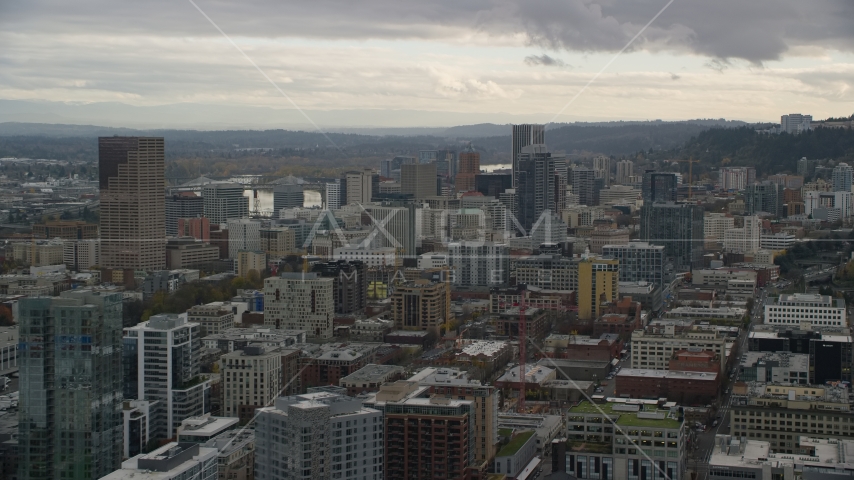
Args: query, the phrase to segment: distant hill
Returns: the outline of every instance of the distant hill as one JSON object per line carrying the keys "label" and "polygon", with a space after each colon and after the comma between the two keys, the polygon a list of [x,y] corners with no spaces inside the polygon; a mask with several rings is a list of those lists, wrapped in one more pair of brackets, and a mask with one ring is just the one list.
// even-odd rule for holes
{"label": "distant hill", "polygon": [[748,126],[734,129],[712,128],[701,132],[680,147],[656,153],[653,159],[681,158],[693,158],[701,161],[701,166],[707,169],[718,168],[725,165],[755,166],[758,174],[796,172],[796,161],[803,157],[814,159],[828,159],[854,161],[854,130],[842,129],[819,128],[797,135],[784,134],[776,135],[760,134]]}

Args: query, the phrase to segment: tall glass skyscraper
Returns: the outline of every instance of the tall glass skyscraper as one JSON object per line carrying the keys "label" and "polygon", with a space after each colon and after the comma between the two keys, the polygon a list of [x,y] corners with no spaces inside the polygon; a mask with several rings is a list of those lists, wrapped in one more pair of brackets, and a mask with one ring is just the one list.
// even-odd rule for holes
{"label": "tall glass skyscraper", "polygon": [[97,479],[119,468],[122,460],[122,373],[121,362],[122,314],[122,295],[118,293],[101,293],[88,290],[75,290],[62,293],[60,297],[38,297],[21,299],[19,303],[20,327],[19,479]]}

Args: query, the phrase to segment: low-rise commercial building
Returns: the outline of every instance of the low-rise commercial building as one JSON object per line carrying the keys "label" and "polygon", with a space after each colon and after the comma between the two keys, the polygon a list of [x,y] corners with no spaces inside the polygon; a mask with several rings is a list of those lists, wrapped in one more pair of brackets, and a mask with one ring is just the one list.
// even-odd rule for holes
{"label": "low-rise commercial building", "polygon": [[101,480],[130,480],[134,479],[157,480],[181,480],[195,478],[207,480],[213,480],[217,475],[217,464],[218,452],[217,448],[203,447],[195,443],[184,443],[170,442],[146,454],[138,455],[123,462],[121,468],[101,478]]}
{"label": "low-rise commercial building", "polygon": [[234,327],[234,314],[231,309],[224,307],[220,301],[215,304],[197,305],[187,311],[188,321],[199,324],[201,337],[206,337],[210,335],[216,335]]}
{"label": "low-rise commercial building", "polygon": [[631,344],[631,364],[632,368],[663,370],[668,369],[670,359],[676,351],[696,347],[714,352],[720,358],[721,370],[725,371],[727,360],[734,340],[722,333],[715,330],[693,327],[677,333],[674,325],[665,325],[664,328],[652,328],[648,327],[644,330],[637,330],[632,333]]}
{"label": "low-rise commercial building", "polygon": [[803,434],[815,438],[850,438],[854,433],[854,414],[851,410],[848,398],[848,390],[841,386],[777,384],[758,382],[751,382],[733,389],[734,398],[730,410],[731,419],[730,430],[733,436],[756,440],[763,440],[771,443],[771,451],[775,453],[798,453],[797,439]]}
{"label": "low-rise commercial building", "polygon": [[653,399],[663,398],[683,404],[705,402],[717,396],[720,390],[720,374],[713,372],[702,372],[624,368],[616,376],[616,382],[615,395],[634,398]]}
{"label": "low-rise commercial building", "polygon": [[595,404],[588,401],[583,401],[567,411],[567,472],[579,478],[589,478],[589,474],[598,470],[602,479],[639,479],[668,478],[672,480],[682,480],[686,479],[687,459],[686,449],[688,442],[684,419],[675,405],[671,408],[659,408],[655,401],[626,403],[610,402]]}
{"label": "low-rise commercial building", "polygon": [[356,396],[363,393],[378,391],[381,385],[395,381],[403,377],[404,371],[403,367],[392,365],[386,365],[368,364],[351,374],[344,377],[339,380],[339,385],[347,389],[347,394],[351,396]]}
{"label": "low-rise commercial building", "polygon": [[854,450],[854,440],[829,440],[801,436],[796,440],[797,447],[793,455],[775,453],[771,442],[764,440],[738,438],[730,435],[716,435],[715,444],[708,462],[709,466],[709,479],[714,480],[728,480],[734,478],[765,480],[800,478],[804,480],[820,480],[830,478],[845,478],[854,475],[854,464],[850,456]]}
{"label": "low-rise commercial building", "polygon": [[846,310],[845,300],[825,295],[797,293],[793,294],[781,294],[777,299],[769,298],[764,306],[765,314],[765,323],[775,325],[791,325],[798,326],[802,324],[808,324],[818,326],[826,326],[847,327]]}
{"label": "low-rise commercial building", "polygon": [[810,370],[809,354],[798,354],[787,352],[763,352],[749,351],[742,354],[739,369],[739,380],[747,382],[756,381],[761,382],[776,383],[809,384]]}

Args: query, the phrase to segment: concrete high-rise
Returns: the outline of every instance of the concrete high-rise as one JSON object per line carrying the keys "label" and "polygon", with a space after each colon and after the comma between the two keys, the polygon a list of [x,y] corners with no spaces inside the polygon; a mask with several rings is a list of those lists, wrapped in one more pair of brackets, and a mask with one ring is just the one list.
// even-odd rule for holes
{"label": "concrete high-rise", "polygon": [[226,223],[229,219],[242,218],[249,216],[249,199],[244,196],[244,188],[241,184],[233,183],[223,183],[219,184],[210,184],[203,186],[202,193],[204,204],[204,216],[210,219],[211,224],[219,224]]}
{"label": "concrete high-rise", "polygon": [[643,176],[642,183],[642,198],[644,203],[667,202],[675,202],[677,199],[677,178],[675,174],[671,173],[663,173],[651,171],[647,171]]}
{"label": "concrete high-rise", "polygon": [[463,241],[448,244],[449,265],[454,274],[452,280],[454,284],[467,287],[472,286],[502,286],[507,284],[509,276],[510,264],[510,251],[507,245],[490,242],[474,241]]}
{"label": "concrete high-rise", "polygon": [[571,177],[572,193],[578,196],[578,202],[580,205],[593,206],[597,205],[596,182],[596,171],[587,167],[579,166],[571,170]]}
{"label": "concrete high-rise", "polygon": [[437,175],[435,163],[423,164],[405,164],[401,165],[401,193],[411,195],[416,199],[423,199],[437,195]]}
{"label": "concrete high-rise", "polygon": [[186,317],[175,314],[152,315],[149,320],[124,330],[122,360],[125,398],[157,402],[157,412],[151,422],[151,438],[172,438],[185,418],[202,415],[210,411],[210,382],[199,379],[200,367],[201,329],[198,323],[188,322]]}
{"label": "concrete high-rise", "polygon": [[342,204],[365,204],[370,202],[373,195],[373,179],[374,175],[372,169],[364,169],[360,171],[350,171],[345,174],[344,181],[346,184],[343,189],[342,198]]}
{"label": "concrete high-rise", "polygon": [[180,218],[194,218],[204,215],[204,203],[203,198],[192,192],[182,192],[165,197],[165,210],[166,214],[165,227],[167,236],[180,236],[177,225]]}
{"label": "concrete high-rise", "polygon": [[513,186],[518,186],[516,172],[518,169],[518,157],[521,152],[523,147],[531,145],[545,144],[545,125],[537,124],[522,124],[518,125],[512,125],[511,150],[511,156],[513,180]]}
{"label": "concrete high-rise", "polygon": [[664,246],[665,257],[671,261],[677,270],[688,270],[701,267],[704,247],[704,211],[701,205],[668,202],[644,204],[641,210],[640,219],[641,229],[640,236],[643,241]]}
{"label": "concrete high-rise", "polygon": [[277,398],[273,406],[259,409],[256,429],[255,478],[259,480],[276,480],[280,479],[317,480],[339,479],[346,480],[380,480],[387,477],[383,471],[384,450],[383,415],[380,411],[363,406],[362,400],[337,393],[335,387],[313,389],[305,394]]}
{"label": "concrete high-rise", "polygon": [[341,186],[341,180],[339,179],[325,185],[325,201],[326,199],[325,208],[331,210],[339,209],[342,205]]}
{"label": "concrete high-rise", "polygon": [[664,287],[664,246],[654,245],[644,242],[630,242],[626,245],[605,245],[602,250],[603,256],[617,259],[619,263],[619,280],[623,282],[636,282],[643,281],[651,283],[660,288]]}
{"label": "concrete high-rise", "polygon": [[261,229],[262,223],[259,221],[251,220],[247,218],[241,219],[232,219],[227,222],[229,234],[229,258],[236,259],[239,251],[262,251],[261,240]]}
{"label": "concrete high-rise", "polygon": [[277,277],[271,277],[264,280],[264,324],[285,329],[306,330],[312,337],[331,338],[333,333],[333,320],[335,309],[333,286],[334,288],[334,279],[321,277],[316,271],[307,273],[284,273]]}
{"label": "concrete high-rise", "polygon": [[518,157],[516,176],[516,193],[518,200],[518,220],[526,230],[530,230],[543,213],[556,212],[555,196],[555,160],[548,151],[546,145],[536,144],[523,147]]}
{"label": "concrete high-rise", "polygon": [[99,172],[100,204],[101,266],[110,269],[128,269],[150,271],[165,269],[165,170],[164,139],[155,137],[99,137]]}
{"label": "concrete high-rise", "polygon": [[634,174],[634,163],[630,160],[622,160],[616,163],[616,183],[620,185],[625,185],[629,183],[630,179]]}
{"label": "concrete high-rise", "polygon": [[605,186],[610,185],[610,181],[611,161],[610,157],[600,155],[593,158],[593,167],[594,173],[596,178],[602,178]]}
{"label": "concrete high-rise", "polygon": [[318,273],[323,277],[333,279],[333,290],[335,313],[344,314],[363,313],[367,305],[367,292],[368,280],[366,263],[359,261],[352,261],[338,260],[322,263],[317,263],[312,267],[313,271]]}
{"label": "concrete high-rise", "polygon": [[98,479],[121,467],[123,441],[121,343],[122,315],[122,297],[120,293],[102,293],[85,290],[63,291],[60,297],[35,297],[20,299],[20,348],[23,353],[19,361],[20,387],[18,452],[19,462],[18,479]]}
{"label": "concrete high-rise", "polygon": [[282,209],[291,208],[303,207],[304,203],[304,197],[303,186],[298,184],[287,184],[278,184],[273,189],[273,193],[274,205],[273,209],[275,218]]}

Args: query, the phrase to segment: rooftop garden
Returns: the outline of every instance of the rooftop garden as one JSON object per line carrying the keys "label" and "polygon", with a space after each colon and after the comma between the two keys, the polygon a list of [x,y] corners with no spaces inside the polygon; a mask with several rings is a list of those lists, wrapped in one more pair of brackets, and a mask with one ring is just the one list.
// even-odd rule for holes
{"label": "rooftop garden", "polygon": [[510,440],[510,442],[505,445],[501,449],[496,456],[498,457],[514,455],[534,434],[536,432],[530,431],[526,431],[528,432],[523,432],[517,435]]}

